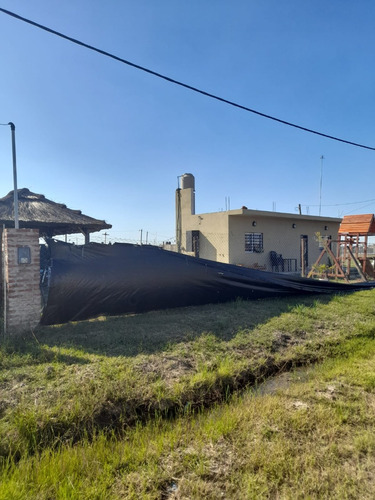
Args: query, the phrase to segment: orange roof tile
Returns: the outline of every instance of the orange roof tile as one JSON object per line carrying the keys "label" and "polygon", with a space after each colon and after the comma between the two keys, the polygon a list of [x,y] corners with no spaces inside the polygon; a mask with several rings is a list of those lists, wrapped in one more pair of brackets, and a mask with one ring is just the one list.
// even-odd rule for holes
{"label": "orange roof tile", "polygon": [[363,214],[359,215],[354,215],[344,216],[339,228],[339,234],[357,234],[364,235],[375,234],[375,223],[374,214]]}

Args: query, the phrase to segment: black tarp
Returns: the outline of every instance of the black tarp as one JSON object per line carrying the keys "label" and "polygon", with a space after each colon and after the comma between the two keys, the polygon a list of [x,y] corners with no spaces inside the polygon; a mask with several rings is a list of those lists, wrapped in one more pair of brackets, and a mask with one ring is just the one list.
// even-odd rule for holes
{"label": "black tarp", "polygon": [[375,282],[350,284],[336,283],[256,270],[187,256],[147,245],[143,246],[124,244],[105,245],[92,243],[88,245],[78,246],[51,240],[49,244],[51,255],[51,270],[48,297],[41,320],[42,324],[55,324],[76,320],[82,320],[101,315],[113,315],[127,313],[135,313],[176,307],[229,301],[237,298],[254,299],[295,294],[328,293],[351,291],[375,287]]}

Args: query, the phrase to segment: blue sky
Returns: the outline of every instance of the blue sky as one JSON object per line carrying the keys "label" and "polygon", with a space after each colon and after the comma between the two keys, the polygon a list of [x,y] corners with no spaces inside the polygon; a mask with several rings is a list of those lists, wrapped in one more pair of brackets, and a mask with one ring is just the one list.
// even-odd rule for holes
{"label": "blue sky", "polygon": [[[255,209],[294,212],[299,203],[311,214],[319,214],[320,157],[324,154],[322,201],[322,215],[338,217],[350,213],[375,213],[375,152],[336,142],[288,127],[212,100],[70,43],[0,13],[0,123],[14,122],[16,126],[18,187],[24,187],[112,224],[110,240],[138,240],[142,228],[151,241],[171,240],[175,234],[174,195],[179,175],[189,171],[196,176],[196,212],[225,210],[225,198],[230,197],[231,208],[247,207]],[[371,0],[348,1],[252,0],[223,1],[121,0],[64,0],[0,0],[1,7],[150,69],[262,112],[328,134],[375,147],[374,120],[375,94],[375,3]],[[13,189],[10,127],[0,127],[1,197]]]}

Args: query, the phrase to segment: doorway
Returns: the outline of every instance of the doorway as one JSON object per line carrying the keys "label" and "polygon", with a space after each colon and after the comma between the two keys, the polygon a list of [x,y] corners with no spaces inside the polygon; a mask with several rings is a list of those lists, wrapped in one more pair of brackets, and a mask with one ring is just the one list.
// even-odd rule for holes
{"label": "doorway", "polygon": [[192,251],[194,252],[194,256],[199,258],[199,230],[193,230],[192,233]]}
{"label": "doorway", "polygon": [[308,266],[308,235],[301,235],[300,244],[300,262],[301,272],[302,276],[306,276],[306,274]]}

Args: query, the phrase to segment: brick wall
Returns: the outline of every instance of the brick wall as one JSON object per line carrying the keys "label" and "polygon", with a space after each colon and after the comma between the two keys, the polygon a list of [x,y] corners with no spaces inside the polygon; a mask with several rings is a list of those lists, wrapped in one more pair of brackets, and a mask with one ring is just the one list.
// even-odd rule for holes
{"label": "brick wall", "polygon": [[[40,271],[39,231],[36,229],[4,229],[2,245],[4,261],[4,269],[6,285],[6,302],[5,327],[7,335],[29,332],[39,324],[41,312]],[[18,249],[21,247],[29,247],[30,251],[31,263],[18,263]]]}

